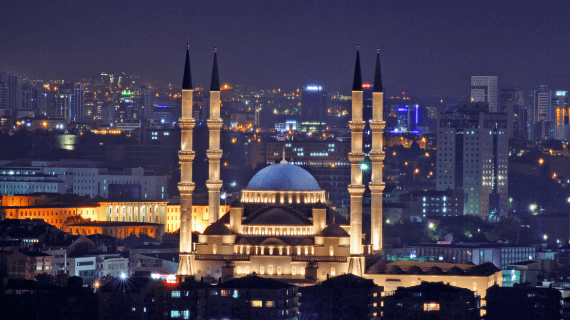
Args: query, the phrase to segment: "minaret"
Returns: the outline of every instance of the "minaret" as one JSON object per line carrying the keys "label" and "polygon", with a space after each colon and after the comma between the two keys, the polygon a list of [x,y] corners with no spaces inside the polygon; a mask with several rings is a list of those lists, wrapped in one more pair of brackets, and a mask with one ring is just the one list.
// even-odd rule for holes
{"label": "minaret", "polygon": [[385,157],[385,153],[383,150],[383,133],[386,123],[383,119],[383,88],[381,74],[379,52],[379,47],[377,53],[373,92],[373,117],[370,122],[370,126],[372,133],[372,149],[369,154],[372,165],[372,169],[371,182],[368,184],[371,191],[371,239],[373,252],[377,252],[383,250],[383,234],[382,227],[383,223],[382,200],[385,184],[382,180],[382,168]]}
{"label": "minaret", "polygon": [[217,60],[217,49],[215,48],[210,91],[210,117],[207,121],[209,132],[209,148],[206,152],[209,163],[209,180],[205,182],[208,189],[209,199],[209,224],[216,222],[220,217],[220,189],[222,186],[222,182],[220,179],[220,160],[222,156],[222,151],[220,148],[220,131],[222,127],[222,121],[220,118],[220,89]]}
{"label": "minaret", "polygon": [[[359,52],[359,48],[357,45],[357,51],[352,93],[352,121],[349,121],[349,127],[351,131],[351,151],[349,154],[349,158],[351,165],[351,184],[347,187],[351,197],[350,218],[350,255],[363,255],[362,236],[362,196],[366,188],[362,183],[362,172],[360,166],[364,160],[363,145],[363,130],[365,126],[363,119],[363,100],[362,81]],[[351,257],[349,267],[349,272],[359,276],[363,275],[363,260],[358,257]]]}
{"label": "minaret", "polygon": [[178,184],[181,202],[180,225],[180,244],[179,265],[177,275],[180,276],[193,275],[192,260],[193,262],[192,247],[192,197],[195,185],[192,179],[192,165],[195,155],[193,148],[193,129],[195,125],[195,121],[192,114],[193,97],[189,53],[189,44],[188,42],[186,56],[182,89],[182,117],[179,122],[181,130],[181,149],[179,152],[179,157],[181,168],[181,180]]}

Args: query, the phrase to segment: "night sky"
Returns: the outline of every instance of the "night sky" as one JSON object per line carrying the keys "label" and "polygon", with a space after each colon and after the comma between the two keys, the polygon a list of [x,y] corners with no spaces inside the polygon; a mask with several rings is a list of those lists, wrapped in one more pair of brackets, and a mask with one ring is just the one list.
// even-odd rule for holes
{"label": "night sky", "polygon": [[233,84],[255,85],[262,89],[276,88],[293,89],[309,84],[321,84],[329,91],[350,92],[356,44],[360,43],[364,82],[372,80],[376,47],[380,45],[384,84],[388,93],[403,91],[412,96],[436,97],[440,96],[461,97],[469,96],[470,75],[499,75],[499,86],[516,85],[527,91],[545,83],[552,89],[570,89],[570,0],[529,1],[484,0],[470,1],[457,0],[309,1],[283,0],[260,1],[198,1],[182,0],[146,1],[100,0],[50,1],[4,0],[0,9],[0,69],[35,78],[77,80],[83,77],[94,77],[102,71],[113,72],[123,71],[141,75],[149,85],[163,86],[169,83],[181,86],[186,40],[190,40],[191,65],[195,85],[209,84],[214,45],[218,46],[218,58],[221,81]]}

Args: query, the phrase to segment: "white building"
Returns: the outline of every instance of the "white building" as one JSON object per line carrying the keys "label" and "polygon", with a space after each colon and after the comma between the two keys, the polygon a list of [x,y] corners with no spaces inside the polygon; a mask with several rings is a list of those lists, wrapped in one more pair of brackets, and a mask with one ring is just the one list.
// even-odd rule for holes
{"label": "white building", "polygon": [[497,94],[498,90],[498,76],[471,76],[471,102],[485,102],[489,104],[489,112],[498,112],[498,98]]}
{"label": "white building", "polygon": [[89,196],[93,198],[97,196],[105,198],[122,198],[136,200],[164,200],[166,196],[167,176],[144,176],[144,168],[126,168],[117,170],[99,167],[98,163],[90,161],[71,160],[61,160],[59,161],[0,161],[0,193],[8,195],[39,193],[75,194],[81,196]]}

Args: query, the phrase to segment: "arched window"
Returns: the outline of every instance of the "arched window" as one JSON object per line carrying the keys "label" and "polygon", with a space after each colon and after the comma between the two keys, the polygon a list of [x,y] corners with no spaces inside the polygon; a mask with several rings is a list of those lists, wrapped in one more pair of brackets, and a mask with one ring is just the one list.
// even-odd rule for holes
{"label": "arched window", "polygon": [[217,254],[217,245],[215,244],[213,244],[212,249],[213,254]]}
{"label": "arched window", "polygon": [[279,266],[277,268],[277,275],[281,275],[282,273],[282,268],[283,267]]}
{"label": "arched window", "polygon": [[291,272],[292,275],[296,275],[296,270],[297,272],[296,267],[292,267]]}
{"label": "arched window", "polygon": [[330,245],[332,246],[329,246],[329,252],[330,256],[334,256],[334,246]]}
{"label": "arched window", "polygon": [[274,271],[274,269],[273,265],[269,265],[268,268],[268,274],[272,275]]}
{"label": "arched window", "polygon": [[260,273],[261,275],[265,274],[265,270],[264,266],[260,266]]}
{"label": "arched window", "polygon": [[331,277],[337,276],[336,275],[336,271],[334,267],[332,267],[330,273]]}

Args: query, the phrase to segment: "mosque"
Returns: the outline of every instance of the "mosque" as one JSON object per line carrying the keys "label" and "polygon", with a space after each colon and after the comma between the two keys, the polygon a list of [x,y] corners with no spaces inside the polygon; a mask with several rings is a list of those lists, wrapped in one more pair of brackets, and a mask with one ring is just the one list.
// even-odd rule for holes
{"label": "mosque", "polygon": [[[382,180],[382,162],[384,158],[382,143],[382,133],[386,124],[382,119],[382,86],[379,57],[377,53],[373,98],[373,118],[370,122],[372,133],[372,149],[370,159],[372,163],[371,194],[371,243],[364,243],[362,228],[362,197],[365,187],[362,183],[360,164],[365,158],[362,150],[364,122],[362,118],[363,113],[362,84],[359,51],[357,51],[352,94],[351,151],[348,155],[351,163],[351,182],[347,191],[351,196],[351,206],[349,220],[328,205],[325,193],[312,175],[302,168],[287,162],[284,153],[282,162],[265,167],[251,179],[237,201],[231,205],[229,212],[219,216],[210,213],[209,225],[199,237],[197,243],[192,243],[192,196],[194,189],[192,178],[192,162],[194,158],[192,147],[192,135],[195,122],[192,116],[192,85],[189,52],[187,48],[183,82],[180,161],[181,165],[181,180],[178,184],[181,196],[180,259],[178,277],[212,278],[216,281],[239,277],[254,273],[261,276],[287,280],[293,283],[324,280],[328,277],[348,273],[362,276],[364,272],[364,260],[366,255],[374,254],[382,251],[382,194],[384,187]],[[220,90],[216,50],[215,50],[210,93],[210,117],[207,122],[209,131],[209,148],[206,153],[209,161],[209,178],[206,183],[209,196],[209,213],[220,212],[219,196],[222,183],[220,179],[220,132],[222,124],[220,117]]]}

